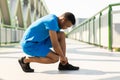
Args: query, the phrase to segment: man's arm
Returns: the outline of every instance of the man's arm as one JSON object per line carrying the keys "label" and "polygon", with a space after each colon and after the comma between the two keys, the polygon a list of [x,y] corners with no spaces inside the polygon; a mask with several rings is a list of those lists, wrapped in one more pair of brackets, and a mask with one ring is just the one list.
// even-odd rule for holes
{"label": "man's arm", "polygon": [[49,33],[52,44],[53,48],[57,54],[61,57],[65,57],[62,50],[58,40],[57,33],[56,31],[49,30]]}

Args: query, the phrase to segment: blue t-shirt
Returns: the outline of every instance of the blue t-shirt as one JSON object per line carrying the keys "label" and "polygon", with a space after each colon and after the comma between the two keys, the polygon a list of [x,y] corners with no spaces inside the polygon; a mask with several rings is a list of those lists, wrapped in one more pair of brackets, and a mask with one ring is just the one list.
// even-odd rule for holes
{"label": "blue t-shirt", "polygon": [[26,44],[26,42],[41,42],[48,38],[49,36],[49,30],[52,30],[57,32],[61,30],[60,29],[58,25],[58,19],[56,15],[50,14],[48,15],[43,17],[39,19],[30,25],[26,31],[25,32],[21,41],[21,44],[22,46]]}

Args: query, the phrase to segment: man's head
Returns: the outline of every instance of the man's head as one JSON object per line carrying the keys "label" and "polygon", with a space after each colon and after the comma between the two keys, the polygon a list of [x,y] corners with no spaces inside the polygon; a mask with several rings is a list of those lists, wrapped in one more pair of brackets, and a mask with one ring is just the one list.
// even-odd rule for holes
{"label": "man's head", "polygon": [[58,22],[61,29],[66,29],[70,27],[75,24],[76,20],[75,19],[74,13],[73,15],[71,12],[65,12],[65,13],[58,17]]}

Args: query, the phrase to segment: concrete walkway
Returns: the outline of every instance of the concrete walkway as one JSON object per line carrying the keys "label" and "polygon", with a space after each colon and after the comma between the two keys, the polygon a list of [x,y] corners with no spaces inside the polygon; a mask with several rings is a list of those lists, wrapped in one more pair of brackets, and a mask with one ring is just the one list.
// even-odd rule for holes
{"label": "concrete walkway", "polygon": [[20,47],[18,46],[0,47],[0,80],[120,80],[120,52],[109,52],[108,50],[102,49],[101,48],[90,45],[73,40],[67,39],[67,55],[71,64],[76,65],[80,67],[80,70],[78,71],[58,71],[57,68],[58,67],[58,63],[52,64],[45,64],[31,63],[31,67],[35,69],[35,72],[33,73],[24,73],[19,65],[17,61],[19,57],[24,56],[24,55]]}

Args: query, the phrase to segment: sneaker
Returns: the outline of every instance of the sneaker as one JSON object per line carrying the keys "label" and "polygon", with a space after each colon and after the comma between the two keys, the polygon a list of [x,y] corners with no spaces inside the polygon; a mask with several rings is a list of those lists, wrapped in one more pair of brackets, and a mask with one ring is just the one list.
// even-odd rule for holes
{"label": "sneaker", "polygon": [[79,70],[79,67],[74,66],[68,63],[64,65],[63,66],[60,62],[58,69],[59,70]]}
{"label": "sneaker", "polygon": [[30,63],[25,63],[22,61],[26,58],[24,57],[23,57],[17,61],[19,62],[19,63],[21,67],[24,72],[35,72],[33,71],[35,70],[30,68]]}

